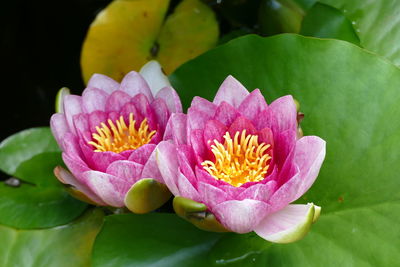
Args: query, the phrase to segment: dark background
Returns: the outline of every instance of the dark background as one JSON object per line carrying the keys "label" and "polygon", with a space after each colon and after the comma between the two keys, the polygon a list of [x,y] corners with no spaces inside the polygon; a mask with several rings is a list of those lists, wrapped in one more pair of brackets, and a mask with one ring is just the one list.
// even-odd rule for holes
{"label": "dark background", "polygon": [[97,13],[111,1],[109,0],[80,0],[58,1],[26,1],[14,0],[12,1],[4,1],[0,9],[1,25],[1,62],[3,67],[1,73],[1,92],[0,109],[2,120],[0,128],[0,141],[14,133],[27,128],[39,126],[48,126],[50,117],[54,112],[54,101],[57,90],[64,86],[68,87],[76,94],[80,93],[84,86],[81,76],[79,62],[81,46],[88,28]]}

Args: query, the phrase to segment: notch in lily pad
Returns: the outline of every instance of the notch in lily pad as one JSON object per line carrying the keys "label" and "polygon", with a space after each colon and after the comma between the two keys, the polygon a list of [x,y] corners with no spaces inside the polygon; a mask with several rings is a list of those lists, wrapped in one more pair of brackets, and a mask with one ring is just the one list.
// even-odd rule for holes
{"label": "notch in lily pad", "polygon": [[207,211],[207,207],[203,204],[187,198],[176,196],[173,201],[173,208],[177,215],[190,222],[200,229],[207,231],[216,232],[230,232],[220,223],[218,221],[213,214]]}
{"label": "notch in lily pad", "polygon": [[152,178],[146,178],[140,180],[133,185],[127,193],[125,197],[125,204],[128,209],[133,212],[138,214],[142,214],[150,212],[162,206],[171,197],[171,193],[165,185]]}

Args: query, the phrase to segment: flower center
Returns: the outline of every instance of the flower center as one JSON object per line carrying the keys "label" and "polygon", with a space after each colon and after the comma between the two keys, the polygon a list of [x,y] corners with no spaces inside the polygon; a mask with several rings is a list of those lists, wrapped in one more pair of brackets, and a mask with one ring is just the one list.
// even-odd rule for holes
{"label": "flower center", "polygon": [[96,126],[97,133],[92,133],[93,141],[87,143],[95,147],[95,152],[101,152],[110,151],[118,153],[128,150],[136,149],[150,142],[151,138],[155,135],[156,131],[154,130],[150,132],[149,127],[147,121],[147,117],[143,120],[138,129],[135,128],[135,121],[132,113],[129,114],[129,122],[127,126],[122,115],[114,124],[109,118],[108,121],[108,127],[105,123],[101,123],[101,128]]}
{"label": "flower center", "polygon": [[217,140],[212,141],[215,143],[211,146],[215,158],[215,162],[208,160],[205,161],[201,164],[206,171],[217,180],[222,180],[234,186],[238,187],[247,182],[257,182],[263,180],[268,171],[270,158],[272,157],[266,152],[271,145],[263,143],[259,144],[257,135],[246,135],[246,129],[241,132],[236,132],[233,140],[228,131],[224,136],[224,144],[219,143]]}

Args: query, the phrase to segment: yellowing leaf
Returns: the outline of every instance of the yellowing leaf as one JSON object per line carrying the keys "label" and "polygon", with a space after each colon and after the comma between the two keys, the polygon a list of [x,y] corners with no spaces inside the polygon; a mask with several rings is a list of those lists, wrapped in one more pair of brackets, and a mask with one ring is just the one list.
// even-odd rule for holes
{"label": "yellowing leaf", "polygon": [[219,34],[218,25],[213,12],[210,8],[199,0],[184,0],[176,7],[173,14],[166,19],[163,26],[164,19],[169,5],[169,0],[115,0],[100,13],[90,27],[82,49],[81,60],[82,73],[86,83],[93,73],[101,73],[120,81],[125,74],[132,70],[138,71],[143,64],[152,59],[159,60],[167,74],[173,72],[178,66],[215,46]]}

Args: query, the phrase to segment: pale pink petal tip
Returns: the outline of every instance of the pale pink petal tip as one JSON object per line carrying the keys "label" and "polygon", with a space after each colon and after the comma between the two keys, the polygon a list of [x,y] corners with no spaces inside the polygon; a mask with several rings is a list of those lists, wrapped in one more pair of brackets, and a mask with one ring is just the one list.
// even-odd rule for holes
{"label": "pale pink petal tip", "polygon": [[232,105],[233,107],[238,108],[239,106],[249,93],[247,89],[237,80],[232,76],[230,74],[224,81],[221,85],[213,101],[214,104],[218,105],[222,103],[224,101]]}
{"label": "pale pink petal tip", "polygon": [[141,68],[139,73],[141,74],[148,84],[153,94],[154,95],[155,95],[163,88],[167,86],[171,86],[167,76],[163,73],[162,68],[158,61],[154,60],[152,60],[148,62]]}
{"label": "pale pink petal tip", "polygon": [[297,204],[292,204],[277,212],[266,216],[254,230],[259,236],[271,242],[278,243],[290,243],[301,239],[308,233],[314,220],[315,206],[311,203],[305,205]]}

